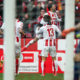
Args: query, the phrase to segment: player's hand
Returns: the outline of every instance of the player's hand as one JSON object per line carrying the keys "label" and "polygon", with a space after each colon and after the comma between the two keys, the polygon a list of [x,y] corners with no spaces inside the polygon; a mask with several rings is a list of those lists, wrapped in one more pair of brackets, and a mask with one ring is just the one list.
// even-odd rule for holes
{"label": "player's hand", "polygon": [[67,34],[71,31],[67,29],[68,30],[64,30],[61,32]]}
{"label": "player's hand", "polygon": [[62,32],[61,36],[65,38],[66,37],[66,33]]}
{"label": "player's hand", "polygon": [[25,39],[27,37],[25,32],[24,37]]}
{"label": "player's hand", "polygon": [[21,52],[25,51],[26,49],[26,47],[23,47],[21,50]]}

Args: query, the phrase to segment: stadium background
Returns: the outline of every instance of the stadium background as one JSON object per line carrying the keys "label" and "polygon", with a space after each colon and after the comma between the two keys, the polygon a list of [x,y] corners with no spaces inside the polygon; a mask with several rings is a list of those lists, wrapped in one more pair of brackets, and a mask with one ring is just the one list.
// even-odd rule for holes
{"label": "stadium background", "polygon": [[[16,15],[17,13],[20,19],[20,21],[22,21],[24,25],[23,28],[24,32],[25,32],[27,37],[25,39],[23,35],[22,37],[22,47],[30,40],[35,37],[35,27],[36,29],[38,22],[37,23],[38,19],[38,18],[40,15],[40,9],[43,8],[45,9],[45,13],[46,11],[46,7],[50,0],[16,0],[16,5],[17,3],[16,10]],[[37,55],[37,60],[38,58],[41,51],[41,48],[39,47],[43,47],[38,45],[40,43],[38,42],[31,46],[27,49],[26,50],[24,54],[23,56],[22,54],[21,61],[22,59],[20,70],[21,73],[35,73],[36,72],[41,73],[40,63],[40,59],[39,61],[37,61],[37,65],[35,65],[36,67],[36,71],[31,70],[31,72],[30,72],[27,70],[25,71],[24,69],[26,66],[27,61],[28,61],[28,63],[34,62],[32,61],[34,60],[30,60],[29,62],[29,58],[32,58],[28,55],[29,56],[28,60],[27,60],[22,60],[27,58],[24,56],[27,52],[28,53],[30,54],[31,51],[31,53],[34,57],[35,51]],[[65,40],[63,39],[57,39],[57,50],[58,56],[57,60],[59,61],[58,69],[58,73],[62,73],[60,74],[64,73],[64,68],[65,62],[64,57],[65,59]],[[64,26],[65,22],[64,24],[65,14],[64,16],[65,10],[65,0],[52,0],[52,1],[56,6],[56,10],[59,18],[63,19],[62,20],[60,23],[60,27],[62,31],[65,27]],[[75,0],[75,24],[79,22],[80,20],[80,0]],[[1,27],[4,21],[3,18],[4,18],[3,15],[3,6],[4,8],[3,0],[0,0],[0,27]],[[3,59],[3,38],[2,40],[3,36],[1,34],[0,37],[0,60]],[[46,73],[52,73],[51,66],[48,65],[51,65],[51,57],[47,57],[50,59],[47,60],[49,64],[47,64]],[[76,31],[75,34],[75,38],[77,38],[75,41],[75,46],[74,46],[75,48],[78,44],[78,38],[80,39],[80,32],[78,31]],[[60,77],[64,77],[62,76],[64,75],[60,75],[59,77],[58,75],[59,79],[55,79],[55,78],[50,79],[50,80],[54,79],[57,80],[62,80],[62,78],[60,79]],[[0,73],[4,72],[3,71],[3,69],[0,69]],[[30,75],[34,77],[35,76],[34,74]],[[0,74],[0,77],[2,77],[2,74]],[[33,68],[35,66],[33,66],[34,64],[32,63]],[[2,78],[0,78],[0,80],[2,80]],[[60,43],[64,42],[63,43],[63,44]],[[40,78],[40,77],[41,76],[37,77]],[[20,76],[19,80],[21,78]],[[29,67],[28,69],[30,70]],[[33,80],[32,78],[31,80]]]}
{"label": "stadium background", "polygon": [[[42,11],[39,11],[43,8],[45,11],[46,12],[47,5],[50,3],[51,4],[52,3],[56,6],[56,10],[55,11],[60,19],[61,19],[61,22],[59,24],[62,31],[65,27],[64,24],[65,16],[64,12],[65,14],[65,0],[16,0],[16,6],[17,4],[16,9],[16,15],[18,15],[20,19],[20,21],[22,21],[24,25],[23,28],[23,29],[27,36],[27,38],[35,37],[35,28],[36,28],[39,21],[38,18],[41,17],[40,12]],[[80,11],[80,0],[75,0],[75,24],[79,22],[80,18],[80,13],[79,15]],[[1,27],[4,21],[3,20],[3,11],[4,7],[3,0],[0,0],[0,27]],[[76,34],[75,38],[76,36],[76,38],[80,38],[80,32],[77,31]],[[0,37],[4,37],[2,36],[0,35]]]}

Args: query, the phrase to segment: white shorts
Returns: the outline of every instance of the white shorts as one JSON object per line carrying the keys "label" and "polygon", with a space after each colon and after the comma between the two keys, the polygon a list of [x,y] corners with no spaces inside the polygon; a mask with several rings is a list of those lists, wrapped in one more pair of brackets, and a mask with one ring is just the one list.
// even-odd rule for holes
{"label": "white shorts", "polygon": [[16,43],[15,47],[16,46],[15,48],[16,54],[20,54],[21,52],[21,44],[17,42]]}
{"label": "white shorts", "polygon": [[48,57],[48,55],[49,53],[51,57],[56,57],[57,53],[56,52],[56,47],[44,47],[42,51],[41,56]]}

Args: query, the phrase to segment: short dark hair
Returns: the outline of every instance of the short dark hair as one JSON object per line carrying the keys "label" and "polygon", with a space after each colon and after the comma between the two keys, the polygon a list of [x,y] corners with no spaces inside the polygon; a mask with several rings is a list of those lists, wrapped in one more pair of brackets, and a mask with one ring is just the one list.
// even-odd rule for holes
{"label": "short dark hair", "polygon": [[54,1],[52,0],[47,0],[50,1]]}
{"label": "short dark hair", "polygon": [[18,15],[16,15],[16,19],[19,19],[20,16]]}
{"label": "short dark hair", "polygon": [[45,10],[44,8],[40,8],[40,12],[42,10],[46,11]]}
{"label": "short dark hair", "polygon": [[48,4],[48,9],[50,10],[52,8],[52,4]]}
{"label": "short dark hair", "polygon": [[43,17],[45,22],[51,22],[51,17],[48,15],[46,15]]}
{"label": "short dark hair", "polygon": [[40,24],[40,23],[36,26],[42,27],[43,25],[44,24]]}

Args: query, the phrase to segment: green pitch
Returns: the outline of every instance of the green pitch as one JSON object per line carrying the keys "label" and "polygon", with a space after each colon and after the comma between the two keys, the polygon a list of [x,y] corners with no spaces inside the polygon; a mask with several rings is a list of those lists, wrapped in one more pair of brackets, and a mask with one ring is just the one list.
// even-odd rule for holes
{"label": "green pitch", "polygon": [[[53,74],[46,74],[43,78],[43,76],[40,75],[42,74],[21,74],[17,75],[15,80],[64,80],[63,74],[57,74],[57,76],[53,76]],[[2,75],[4,74],[0,74],[0,80],[3,80]]]}

